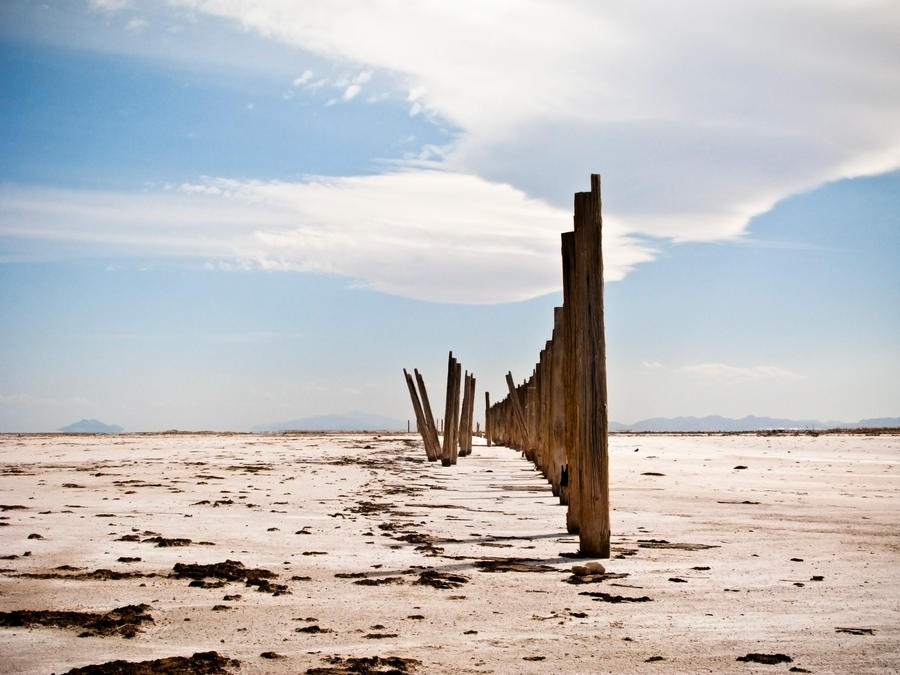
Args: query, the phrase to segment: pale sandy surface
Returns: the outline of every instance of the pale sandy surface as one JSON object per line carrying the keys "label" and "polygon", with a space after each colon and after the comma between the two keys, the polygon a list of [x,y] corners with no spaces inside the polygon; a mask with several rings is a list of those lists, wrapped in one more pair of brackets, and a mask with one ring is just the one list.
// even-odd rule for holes
{"label": "pale sandy surface", "polygon": [[[588,585],[566,584],[578,541],[565,532],[565,513],[540,476],[512,449],[479,447],[452,469],[427,463],[417,436],[349,436],[0,436],[0,505],[28,507],[0,513],[0,611],[27,609],[104,611],[127,604],[148,603],[154,621],[134,637],[77,637],[78,631],[55,628],[0,628],[0,667],[4,672],[49,673],[114,659],[141,660],[213,650],[242,662],[238,672],[300,672],[324,664],[327,656],[402,656],[422,662],[418,672],[579,673],[788,672],[791,666],[818,673],[900,671],[900,441],[899,437],[616,436],[611,439],[613,551],[607,570],[630,576]],[[277,596],[229,582],[224,588],[195,588],[169,575],[177,562],[214,563],[228,559],[274,571],[292,593]],[[26,578],[21,573],[49,572],[62,565],[157,575],[111,581]],[[504,556],[533,559],[557,571],[486,572],[474,567],[478,559]],[[413,584],[424,568],[464,575],[469,580],[454,590]],[[115,540],[128,535],[191,538],[191,546],[160,548],[149,542]],[[769,666],[735,661],[750,652],[787,654],[793,662]],[[652,598],[650,602],[610,604],[579,594],[583,591]],[[399,577],[396,583],[365,587],[335,573],[367,572],[370,578]],[[641,547],[649,539],[716,546],[705,551]],[[295,630],[313,624],[334,632],[314,634]],[[871,635],[836,632],[843,627],[872,629]],[[268,650],[287,657],[278,661],[260,658]]]}

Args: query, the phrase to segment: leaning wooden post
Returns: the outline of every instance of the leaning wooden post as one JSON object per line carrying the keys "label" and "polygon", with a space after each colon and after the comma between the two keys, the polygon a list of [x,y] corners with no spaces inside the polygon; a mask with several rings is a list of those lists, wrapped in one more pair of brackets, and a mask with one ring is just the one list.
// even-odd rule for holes
{"label": "leaning wooden post", "polygon": [[528,446],[528,431],[524,414],[518,392],[513,379],[511,372],[507,372],[506,379],[509,390],[514,414],[520,429],[524,444],[523,452]]}
{"label": "leaning wooden post", "polygon": [[427,456],[430,461],[432,454],[432,450],[426,425],[424,421],[422,408],[420,404],[419,399],[414,386],[412,377],[404,367],[403,371],[407,384],[412,402],[417,422],[417,428],[422,436]]}
{"label": "leaning wooden post", "polygon": [[575,390],[580,421],[576,443],[577,471],[579,475],[579,533],[581,554],[605,558],[610,557],[610,532],[608,486],[608,434],[607,395],[603,298],[602,225],[600,185],[600,175],[591,174],[591,192],[575,194],[576,286],[577,312],[576,343],[576,357],[578,365],[578,381]]}
{"label": "leaning wooden post", "polygon": [[421,398],[422,408],[425,425],[432,449],[428,456],[428,461],[435,461],[440,457],[441,449],[437,431],[424,380],[422,376],[417,369],[414,369],[415,376]]}

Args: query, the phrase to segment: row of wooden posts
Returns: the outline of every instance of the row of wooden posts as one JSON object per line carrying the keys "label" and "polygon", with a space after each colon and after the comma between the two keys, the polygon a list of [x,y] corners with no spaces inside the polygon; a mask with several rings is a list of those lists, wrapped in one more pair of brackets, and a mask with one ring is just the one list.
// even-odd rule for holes
{"label": "row of wooden posts", "polygon": [[[610,554],[610,533],[608,483],[608,423],[603,294],[602,225],[600,175],[593,174],[590,192],[574,193],[574,231],[561,233],[563,305],[554,309],[554,328],[530,377],[517,387],[510,372],[506,376],[509,395],[491,406],[489,393],[485,394],[485,434],[488,444],[504,445],[521,451],[547,478],[554,492],[567,507],[567,531],[578,534],[581,555],[607,558]],[[439,457],[444,465],[456,464],[456,458],[471,453],[471,428],[475,379],[467,374],[461,412],[459,406],[459,365],[450,352],[443,447],[440,443],[421,375],[415,370],[421,401],[417,397],[411,376],[404,370],[428,458],[435,462]]]}
{"label": "row of wooden posts", "polygon": [[423,378],[418,369],[414,369],[415,378],[403,369],[416,417],[417,428],[422,436],[429,462],[440,460],[443,466],[456,465],[458,457],[470,455],[472,451],[472,424],[474,416],[475,376],[466,371],[462,383],[463,395],[460,403],[460,390],[462,370],[461,365],[450,351],[448,363],[447,392],[445,399],[445,414],[443,426],[443,445],[440,440]]}

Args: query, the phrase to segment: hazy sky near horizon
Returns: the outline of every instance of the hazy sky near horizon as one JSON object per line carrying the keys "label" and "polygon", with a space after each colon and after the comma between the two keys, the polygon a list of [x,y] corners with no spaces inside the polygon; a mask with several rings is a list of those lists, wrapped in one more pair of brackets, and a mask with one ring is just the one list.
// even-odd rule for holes
{"label": "hazy sky near horizon", "polygon": [[420,368],[440,409],[448,349],[478,377],[478,396],[502,397],[506,370],[524,380],[552,329],[552,308],[561,302],[559,233],[571,228],[572,192],[588,189],[590,172],[603,175],[610,415],[623,423],[654,416],[749,414],[848,421],[900,412],[900,4],[873,0],[721,2],[468,2],[167,0],[77,0],[54,2],[6,1],[0,5],[0,313],[0,431],[48,431],[88,416],[129,429],[244,429],[267,422],[357,409],[405,420],[412,415],[400,368]]}

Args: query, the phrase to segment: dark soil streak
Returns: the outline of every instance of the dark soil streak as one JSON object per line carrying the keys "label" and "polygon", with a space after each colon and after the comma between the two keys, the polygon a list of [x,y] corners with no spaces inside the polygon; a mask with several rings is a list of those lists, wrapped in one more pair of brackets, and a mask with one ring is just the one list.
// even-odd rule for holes
{"label": "dark soil streak", "polygon": [[18,610],[10,612],[0,612],[0,626],[9,627],[33,627],[38,626],[62,628],[82,628],[84,631],[78,637],[101,636],[105,637],[117,635],[127,638],[133,638],[139,630],[141,623],[154,623],[153,617],[149,614],[150,606],[145,604],[124,606],[105,613],[98,613],[70,611],[36,610]]}
{"label": "dark soil streak", "polygon": [[152,675],[163,674],[184,675],[229,675],[232,671],[227,669],[239,667],[240,662],[223,656],[214,651],[194,654],[190,657],[183,657],[179,656],[140,662],[130,662],[122,660],[118,660],[96,665],[91,665],[67,671],[64,675]]}

